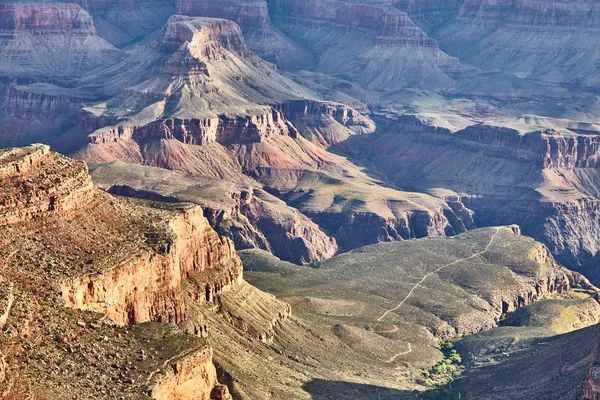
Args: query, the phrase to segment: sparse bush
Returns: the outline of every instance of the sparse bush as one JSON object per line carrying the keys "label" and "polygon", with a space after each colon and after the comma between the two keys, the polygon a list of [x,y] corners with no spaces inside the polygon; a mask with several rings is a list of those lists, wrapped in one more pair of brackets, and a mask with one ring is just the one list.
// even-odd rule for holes
{"label": "sparse bush", "polygon": [[440,349],[441,347],[442,352],[451,351],[449,350],[453,349],[454,345],[451,341],[447,340],[440,340],[439,343]]}
{"label": "sparse bush", "polygon": [[462,358],[461,357],[456,351],[457,350],[451,350],[450,354],[448,357],[448,361],[449,359],[452,363],[453,364],[459,364],[462,362]]}

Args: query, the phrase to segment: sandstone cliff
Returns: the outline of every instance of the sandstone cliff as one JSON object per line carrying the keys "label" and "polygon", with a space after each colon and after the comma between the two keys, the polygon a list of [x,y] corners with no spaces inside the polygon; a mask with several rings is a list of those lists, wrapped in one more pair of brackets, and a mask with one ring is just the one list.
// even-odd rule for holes
{"label": "sandstone cliff", "polygon": [[[98,397],[90,392],[112,369],[105,362],[136,364],[135,369],[120,370],[118,378],[102,385],[106,389],[99,397],[111,397],[117,393],[132,395],[148,394],[157,399],[207,399],[218,384],[211,349],[200,337],[185,335],[173,325],[147,324],[137,327],[141,322],[180,323],[185,322],[189,288],[195,287],[194,301],[198,304],[218,301],[219,295],[242,283],[242,266],[229,239],[219,237],[204,218],[201,208],[189,205],[174,206],[129,202],[112,198],[93,187],[85,164],[56,154],[43,144],[25,148],[3,150],[0,154],[0,179],[2,183],[0,202],[2,232],[0,252],[6,263],[2,266],[0,323],[8,328],[0,344],[6,363],[1,370],[7,377],[8,393],[25,396],[53,393],[63,385],[70,385],[75,394],[85,397]],[[78,368],[55,377],[53,368],[43,371],[38,369],[57,358],[55,352],[66,352]],[[160,348],[162,361],[149,359],[145,352]],[[89,363],[89,351],[104,354],[98,363]],[[34,331],[37,342],[50,343],[50,346],[31,346],[28,341]],[[38,313],[44,314],[43,322],[32,323]],[[23,344],[23,350],[14,353],[16,343]],[[83,374],[84,379],[74,380],[71,374]],[[185,290],[182,283],[187,280],[194,283]],[[107,344],[87,347],[98,340]],[[30,357],[46,362],[26,362]],[[137,325],[129,328],[118,328],[123,325]],[[115,339],[109,344],[107,334]]]}

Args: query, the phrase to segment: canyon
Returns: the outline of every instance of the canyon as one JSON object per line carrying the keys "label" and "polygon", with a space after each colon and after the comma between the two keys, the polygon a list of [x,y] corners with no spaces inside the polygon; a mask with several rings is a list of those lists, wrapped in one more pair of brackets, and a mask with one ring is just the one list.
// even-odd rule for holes
{"label": "canyon", "polygon": [[[600,282],[600,140],[597,57],[598,11],[594,1],[532,0],[381,0],[101,0],[19,0],[0,3],[0,264],[0,357],[0,393],[18,398],[158,398],[254,399],[259,398],[413,398],[415,388],[421,397],[598,399],[597,343],[598,297],[594,283]],[[446,341],[452,342],[464,361],[452,374],[437,374],[449,357]]]}

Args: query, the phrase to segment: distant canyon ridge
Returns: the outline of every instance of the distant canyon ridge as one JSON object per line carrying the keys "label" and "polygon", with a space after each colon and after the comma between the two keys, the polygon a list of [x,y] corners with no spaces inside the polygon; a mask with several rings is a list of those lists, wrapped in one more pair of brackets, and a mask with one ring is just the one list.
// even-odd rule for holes
{"label": "distant canyon ridge", "polygon": [[3,81],[0,108],[0,146],[14,146],[40,142],[89,163],[95,182],[115,194],[202,204],[213,227],[233,240],[238,248],[260,248],[294,263],[311,263],[366,244],[430,236],[454,235],[476,227],[518,223],[524,232],[545,243],[561,263],[598,278],[600,149],[596,116],[598,11],[593,2],[521,1],[500,5],[493,1],[354,2],[311,0],[244,1],[142,0],[125,2],[11,2],[0,4],[0,77]]}

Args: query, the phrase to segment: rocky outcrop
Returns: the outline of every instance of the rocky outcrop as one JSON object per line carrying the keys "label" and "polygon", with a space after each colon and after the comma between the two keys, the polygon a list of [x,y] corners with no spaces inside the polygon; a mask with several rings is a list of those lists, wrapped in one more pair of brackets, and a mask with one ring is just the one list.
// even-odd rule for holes
{"label": "rocky outcrop", "polygon": [[425,47],[432,47],[437,48],[437,42],[433,39],[428,37],[423,30],[415,25],[406,13],[392,7],[377,3],[367,4],[337,0],[307,0],[301,1],[279,0],[273,6],[273,11],[278,17],[292,23],[306,24],[310,27],[324,27],[342,31],[349,29],[361,29],[375,31],[377,35],[375,45],[385,47],[400,47],[404,46]]}
{"label": "rocky outcrop", "polygon": [[567,134],[549,130],[539,132],[524,134],[514,129],[481,125],[474,125],[455,133],[456,137],[483,145],[487,145],[495,151],[504,151],[516,159],[527,161],[534,161],[542,164],[544,168],[564,168],[568,169],[579,168],[593,168],[600,165],[600,135],[578,135],[573,133]]}
{"label": "rocky outcrop", "polygon": [[310,140],[319,144],[328,146],[336,144],[345,140],[353,134],[369,134],[375,132],[375,123],[355,110],[348,106],[336,103],[314,101],[310,100],[291,100],[275,107],[289,120],[302,136]]}
{"label": "rocky outcrop", "polygon": [[300,1],[284,0],[280,0],[274,3],[273,12],[280,16],[284,16],[291,21],[294,20],[298,22],[307,23],[314,27],[323,26],[332,26],[337,27],[341,30],[352,28],[376,30],[380,28],[385,9],[379,5],[373,4],[352,3],[338,0],[304,0]]}
{"label": "rocky outcrop", "polygon": [[169,360],[169,364],[166,373],[157,378],[151,387],[151,398],[158,400],[181,400],[204,399],[213,399],[212,393],[214,388],[218,386],[217,375],[212,356],[213,354],[212,348],[208,347],[204,347],[176,360]]}
{"label": "rocky outcrop", "polygon": [[63,95],[40,92],[30,91],[25,88],[14,87],[10,87],[4,103],[4,107],[7,115],[16,118],[31,118],[47,120],[63,117],[61,114],[73,114],[78,112],[82,105],[83,100]]}
{"label": "rocky outcrop", "polygon": [[[95,274],[85,275],[63,283],[62,288],[62,296],[67,306],[82,309],[104,313],[120,324],[135,324],[148,321],[171,323],[179,323],[185,319],[185,304],[183,300],[181,284],[183,280],[192,278],[204,285],[205,301],[213,301],[214,297],[242,280],[242,266],[234,251],[233,244],[227,239],[220,239],[202,215],[202,209],[193,207],[169,222],[169,230],[165,232],[148,233],[148,240],[154,250],[139,253],[119,265]],[[206,270],[216,270],[227,279],[215,279]]]}
{"label": "rocky outcrop", "polygon": [[395,11],[387,11],[383,16],[381,25],[376,42],[376,46],[387,47],[411,46],[418,47],[427,47],[438,48],[437,41],[427,36],[423,30],[415,25],[405,12]]}
{"label": "rocky outcrop", "polygon": [[[385,134],[376,137],[369,145],[370,159],[379,170],[387,174],[399,185],[407,186],[414,190],[437,191],[458,214],[467,212],[477,226],[494,226],[518,223],[526,234],[546,244],[560,263],[595,277],[594,257],[600,249],[600,244],[595,240],[599,227],[595,216],[598,212],[597,192],[598,135],[590,131],[581,133],[576,129],[549,129],[527,132],[511,128],[477,124],[461,129],[452,129],[445,125],[428,122],[424,117],[404,116]],[[446,189],[454,194],[446,194]]]}
{"label": "rocky outcrop", "polygon": [[311,49],[319,58],[319,62],[314,69],[319,72],[336,76],[340,76],[369,90],[387,92],[409,87],[420,87],[439,91],[455,86],[455,79],[466,74],[473,74],[473,69],[462,64],[439,49],[436,40],[428,36],[421,28],[414,24],[406,13],[395,8],[391,4],[372,2],[366,3],[337,0],[304,0],[300,1],[280,0],[273,3],[272,15],[276,25],[291,38]]}
{"label": "rocky outcrop", "polygon": [[586,0],[574,4],[563,0],[556,0],[548,2],[536,1],[525,1],[513,0],[501,3],[495,0],[478,1],[474,0],[466,0],[460,8],[460,22],[466,24],[480,24],[486,27],[500,27],[501,21],[513,29],[518,29],[531,32],[536,30],[543,31],[551,27],[564,27],[570,30],[575,30],[581,27],[596,26],[600,19],[600,14],[594,1]]}
{"label": "rocky outcrop", "polygon": [[241,26],[245,37],[251,48],[264,59],[292,69],[298,69],[309,66],[312,62],[312,55],[275,29],[271,22],[267,1],[225,0],[218,3],[208,0],[177,0],[176,9],[179,14],[204,17],[222,18],[235,21]]}
{"label": "rocky outcrop", "polygon": [[326,213],[310,216],[320,225],[326,227],[336,227],[337,229],[333,235],[336,239],[342,252],[375,243],[406,240],[427,237],[434,237],[458,234],[465,231],[463,224],[451,225],[443,213],[418,212],[406,213],[401,217],[393,218],[385,218],[378,214],[358,212],[336,216]]}
{"label": "rocky outcrop", "polygon": [[[501,2],[494,0],[479,1],[469,0],[462,3],[455,19],[446,24],[434,34],[445,51],[479,68],[491,71],[497,68],[521,78],[530,78],[550,83],[559,83],[597,87],[598,81],[595,65],[598,57],[589,54],[595,54],[598,47],[596,41],[599,33],[597,27],[600,15],[595,2],[586,0],[575,3],[561,0],[543,1],[527,1],[513,0]],[[578,63],[568,63],[573,59],[578,59]]]}
{"label": "rocky outcrop", "polygon": [[[174,325],[185,327],[188,310],[206,303],[218,303],[220,296],[243,283],[241,263],[230,240],[219,236],[210,226],[199,207],[188,204],[175,205],[124,200],[111,197],[93,187],[85,164],[54,153],[46,145],[35,145],[25,148],[0,150],[1,212],[1,258],[5,261],[0,272],[0,328],[7,328],[0,342],[0,379],[6,374],[11,385],[9,393],[25,394],[20,385],[27,380],[27,395],[42,392],[38,385],[54,372],[36,370],[56,357],[56,351],[67,356],[72,369],[50,379],[51,385],[64,386],[68,379],[78,396],[85,398],[107,398],[119,393],[134,397],[142,393],[156,399],[209,399],[218,383],[211,349],[200,336],[206,336],[206,326],[187,335]],[[105,393],[91,394],[93,378],[104,382]],[[37,343],[47,343],[39,348],[27,342],[35,329]],[[46,317],[33,327],[34,309]],[[191,297],[191,287],[196,289],[196,302]],[[113,380],[97,374],[116,374]],[[95,362],[90,364],[88,356],[93,353]],[[21,361],[30,357],[41,362]],[[4,350],[18,347],[18,353]],[[30,368],[37,371],[20,374]],[[106,316],[99,319],[97,312]]]}
{"label": "rocky outcrop", "polygon": [[89,13],[96,21],[100,21],[97,27],[99,35],[117,47],[122,48],[128,44],[141,40],[146,36],[160,29],[171,15],[175,13],[175,2],[171,0],[128,0],[124,1],[116,0],[69,0],[78,4]]}
{"label": "rocky outcrop", "polygon": [[[261,191],[260,196],[256,196],[252,191],[245,197],[245,201],[240,205],[240,211],[248,220],[251,225],[257,227],[268,241],[268,250],[283,260],[301,264],[307,264],[332,257],[339,250],[335,239],[325,234],[317,224],[293,208]],[[252,248],[245,246],[241,248]]]}
{"label": "rocky outcrop", "polygon": [[462,0],[398,0],[394,2],[394,6],[399,9],[408,13],[411,19],[427,30],[436,28],[443,23],[453,19],[458,13],[459,8],[462,3]]}
{"label": "rocky outcrop", "polygon": [[272,29],[266,1],[226,0],[217,4],[209,0],[177,0],[176,8],[178,13],[184,15],[230,19],[235,21],[245,29],[259,29],[265,34],[270,34],[269,30]]}
{"label": "rocky outcrop", "polygon": [[0,151],[0,178],[9,183],[0,192],[0,224],[9,224],[20,223],[49,214],[55,213],[65,216],[70,212],[85,206],[93,200],[93,186],[86,167],[85,163],[72,160],[54,153],[50,153],[49,147],[44,145],[34,145],[26,148],[4,150]]}
{"label": "rocky outcrop", "polygon": [[298,134],[296,130],[276,109],[271,112],[259,115],[230,117],[225,115],[212,118],[198,119],[169,119],[157,121],[140,127],[132,126],[119,126],[102,128],[88,136],[89,142],[93,144],[116,142],[123,139],[143,140],[148,139],[176,139],[186,144],[203,145],[214,143],[227,144],[260,142],[270,137],[281,135],[294,137]]}
{"label": "rocky outcrop", "polygon": [[590,366],[590,370],[583,385],[583,393],[582,400],[600,400],[600,367],[597,361]]}
{"label": "rocky outcrop", "polygon": [[258,340],[264,343],[273,344],[276,330],[286,321],[291,317],[292,313],[290,305],[279,300],[273,295],[263,292],[248,284],[244,284],[237,286],[231,291],[221,296],[218,301],[219,307],[219,316],[223,320],[243,333],[244,336],[254,340]]}
{"label": "rocky outcrop", "polygon": [[221,49],[225,49],[243,55],[247,55],[249,51],[243,38],[242,33],[238,25],[230,21],[222,20],[208,20],[202,25],[200,29],[194,24],[194,20],[186,16],[191,14],[185,13],[185,15],[176,15],[170,18],[166,26],[166,30],[162,40],[162,50],[168,53],[172,53],[176,51],[185,43],[190,43],[190,49],[198,59],[217,60],[221,60]]}

